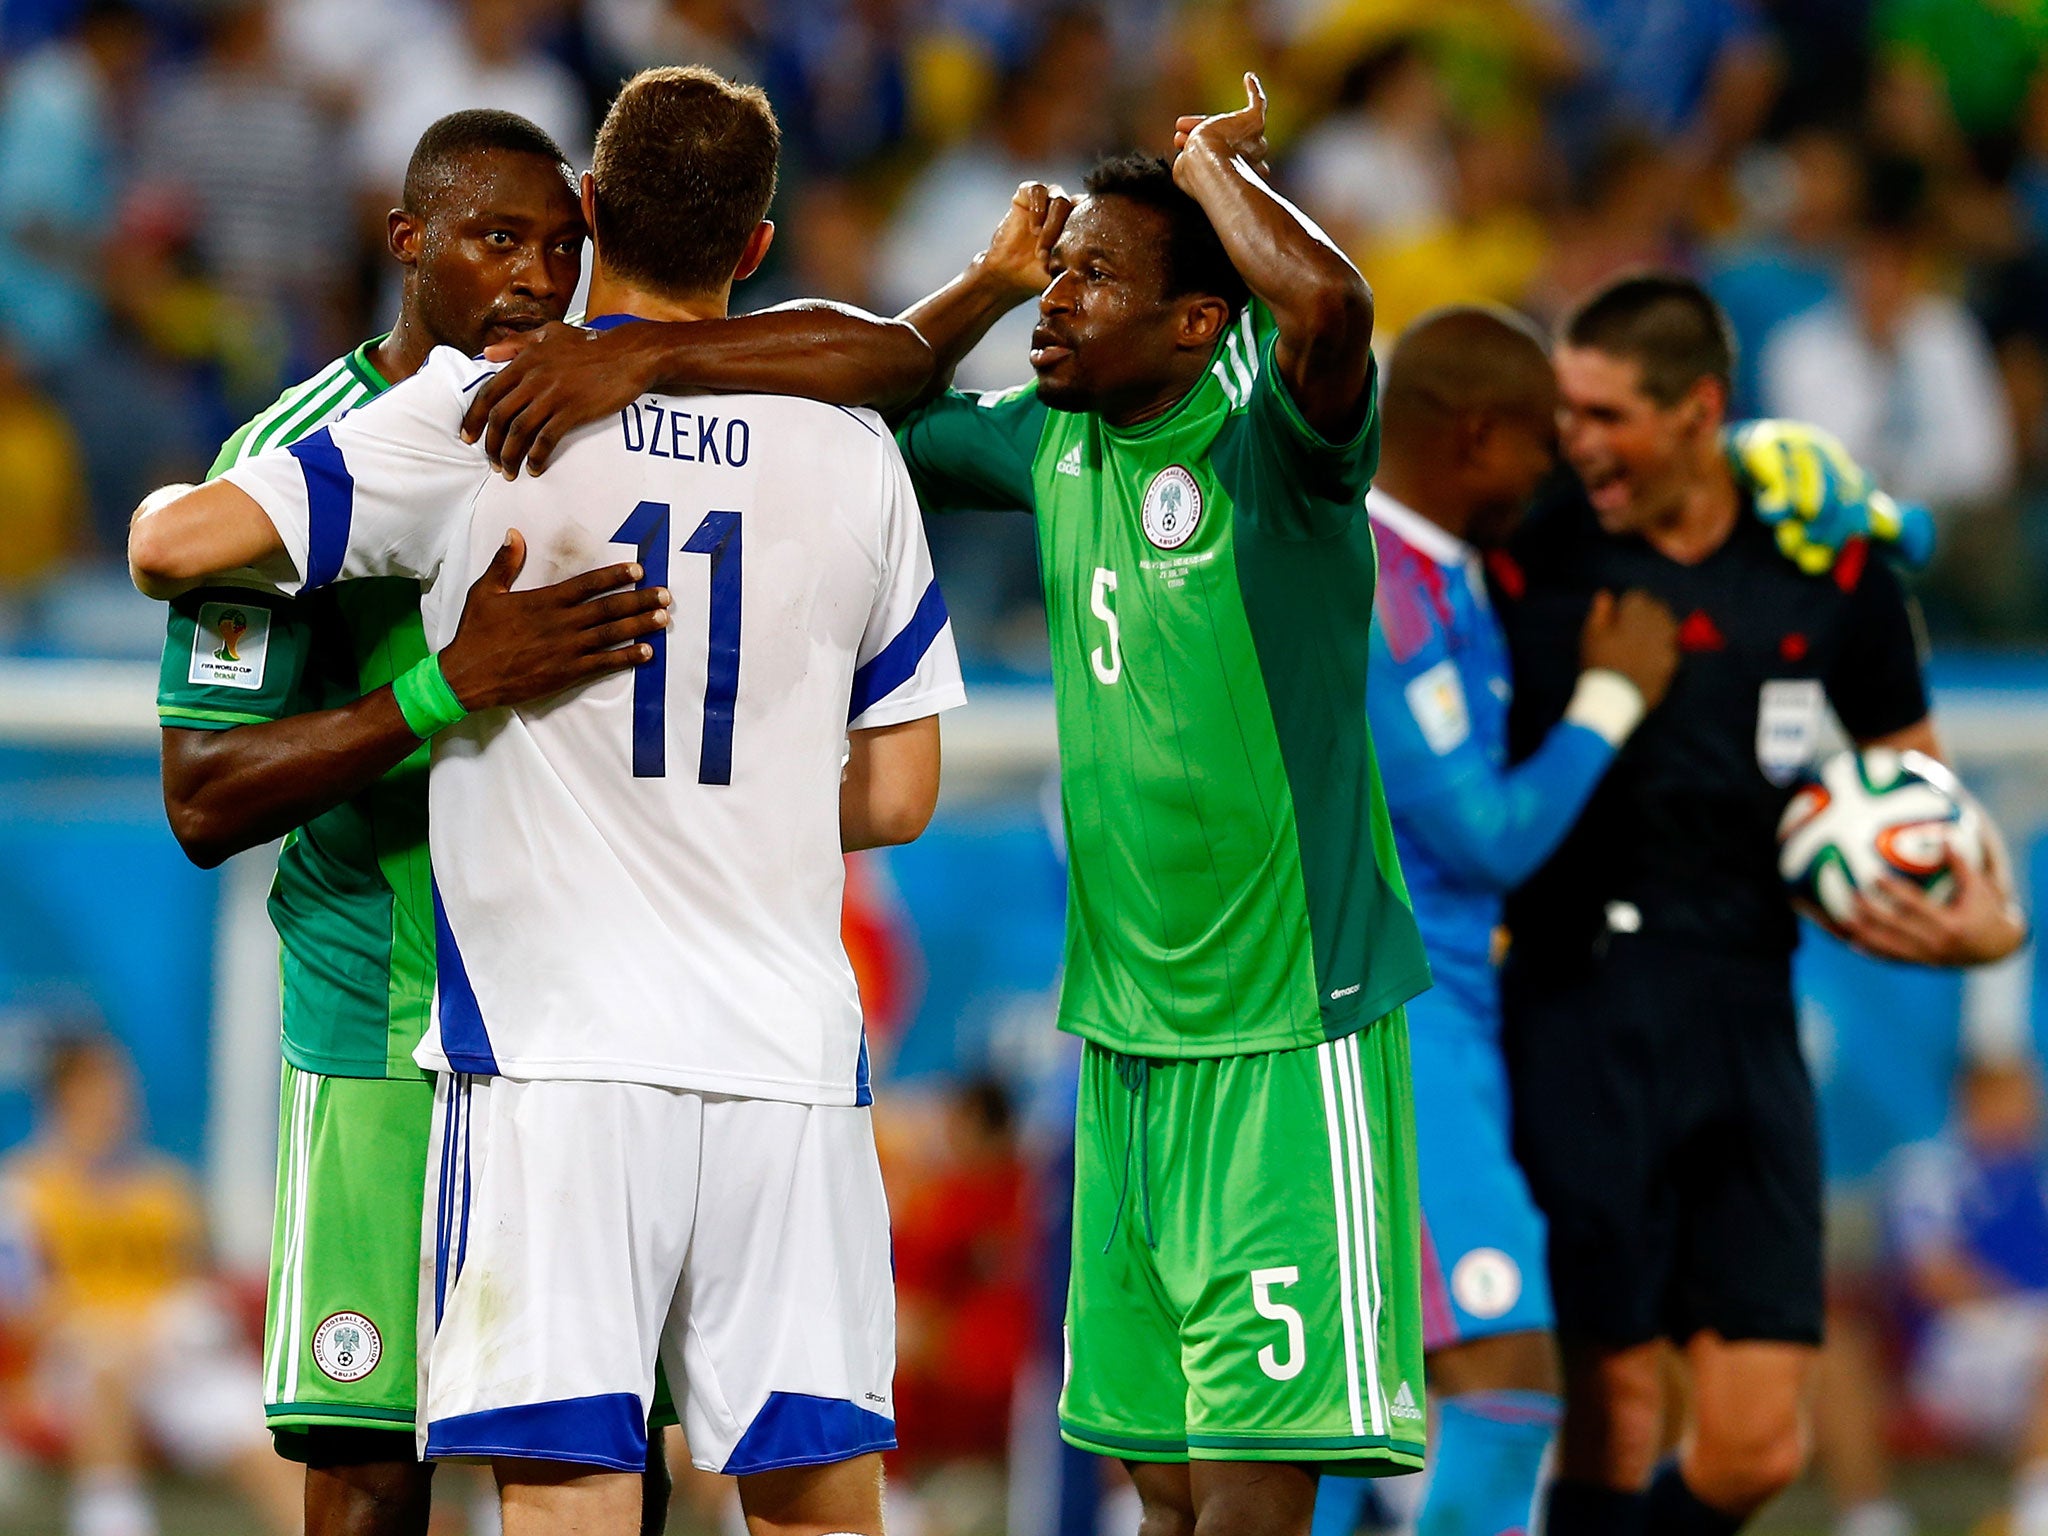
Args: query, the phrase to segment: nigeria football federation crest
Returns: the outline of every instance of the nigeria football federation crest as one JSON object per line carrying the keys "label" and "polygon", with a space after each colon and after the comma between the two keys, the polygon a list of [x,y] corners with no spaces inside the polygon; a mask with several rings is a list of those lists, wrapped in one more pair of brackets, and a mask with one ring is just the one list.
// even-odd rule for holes
{"label": "nigeria football federation crest", "polygon": [[313,1335],[312,1352],[314,1361],[325,1374],[341,1383],[357,1381],[370,1373],[381,1359],[381,1336],[376,1326],[360,1313],[340,1312],[326,1317]]}
{"label": "nigeria football federation crest", "polygon": [[1141,510],[1141,523],[1148,540],[1162,550],[1173,550],[1182,547],[1196,532],[1202,512],[1202,496],[1199,486],[1190,471],[1179,465],[1172,465],[1155,476],[1146,489]]}

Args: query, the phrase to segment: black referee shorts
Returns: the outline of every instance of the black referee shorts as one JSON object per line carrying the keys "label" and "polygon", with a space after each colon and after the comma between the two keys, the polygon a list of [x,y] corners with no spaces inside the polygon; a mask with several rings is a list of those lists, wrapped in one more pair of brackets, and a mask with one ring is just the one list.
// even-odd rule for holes
{"label": "black referee shorts", "polygon": [[1798,1045],[1788,961],[1733,957],[1639,935],[1612,935],[1602,956],[1562,974],[1552,966],[1510,962],[1504,981],[1506,1049],[1512,1089],[1516,1152],[1549,1223],[1549,1266],[1561,1339],[1620,1347],[1712,1329],[1731,1340],[1820,1341],[1823,1303],[1820,1154],[1813,1092]]}

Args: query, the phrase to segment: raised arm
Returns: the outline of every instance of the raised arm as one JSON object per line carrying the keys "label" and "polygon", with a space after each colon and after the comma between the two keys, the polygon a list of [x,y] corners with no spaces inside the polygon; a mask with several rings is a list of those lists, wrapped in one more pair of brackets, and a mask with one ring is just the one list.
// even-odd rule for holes
{"label": "raised arm", "polygon": [[505,471],[541,473],[566,433],[616,413],[646,391],[708,390],[800,395],[834,404],[889,410],[909,402],[925,391],[933,371],[932,350],[914,326],[842,305],[808,299],[746,316],[689,322],[643,322],[596,332],[569,325],[550,325],[486,354],[495,360],[516,347],[509,364],[477,391],[463,423],[466,440],[482,441],[491,461]]}
{"label": "raised arm", "polygon": [[935,360],[924,394],[933,396],[948,387],[958,366],[1000,318],[1019,305],[1037,298],[1050,284],[1049,258],[1074,204],[1058,187],[1039,182],[1020,183],[988,247],[976,255],[959,277],[903,312],[900,319],[914,326],[929,343]]}
{"label": "raised arm", "polygon": [[1204,208],[1241,277],[1273,315],[1278,330],[1275,361],[1307,423],[1329,440],[1344,442],[1356,433],[1366,416],[1373,306],[1370,288],[1347,257],[1314,222],[1271,188],[1257,169],[1265,157],[1266,98],[1255,74],[1245,74],[1248,106],[1235,112],[1204,118],[1183,116],[1176,125],[1175,182]]}

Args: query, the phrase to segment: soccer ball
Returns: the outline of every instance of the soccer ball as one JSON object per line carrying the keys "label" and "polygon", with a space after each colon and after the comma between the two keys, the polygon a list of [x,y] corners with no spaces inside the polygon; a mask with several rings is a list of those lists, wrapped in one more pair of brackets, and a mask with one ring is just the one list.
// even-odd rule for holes
{"label": "soccer ball", "polygon": [[1876,748],[1833,755],[1799,784],[1779,824],[1779,868],[1797,906],[1833,930],[1852,916],[1855,894],[1885,876],[1914,883],[1939,900],[1950,900],[1955,883],[1950,857],[1967,861],[1973,868],[1985,867],[1987,838],[1985,815],[1949,769],[1922,752]]}

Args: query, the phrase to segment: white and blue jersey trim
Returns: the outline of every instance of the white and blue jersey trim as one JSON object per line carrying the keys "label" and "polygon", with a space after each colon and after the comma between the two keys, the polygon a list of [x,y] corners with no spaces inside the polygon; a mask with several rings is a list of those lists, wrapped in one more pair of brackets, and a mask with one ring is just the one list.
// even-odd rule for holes
{"label": "white and blue jersey trim", "polygon": [[873,706],[913,679],[935,640],[949,622],[949,615],[936,577],[928,585],[906,626],[866,663],[856,670],[851,683],[848,722],[856,721]]}
{"label": "white and blue jersey trim", "polygon": [[475,992],[455,938],[436,882],[432,887],[436,944],[437,982],[436,1014],[441,1051],[453,1070],[484,1076],[499,1076],[499,1068]]}
{"label": "white and blue jersey trim", "polygon": [[334,582],[340,575],[349,542],[353,513],[355,482],[329,429],[324,427],[288,446],[287,452],[299,461],[307,492],[308,514],[307,554],[301,592],[311,592]]}

